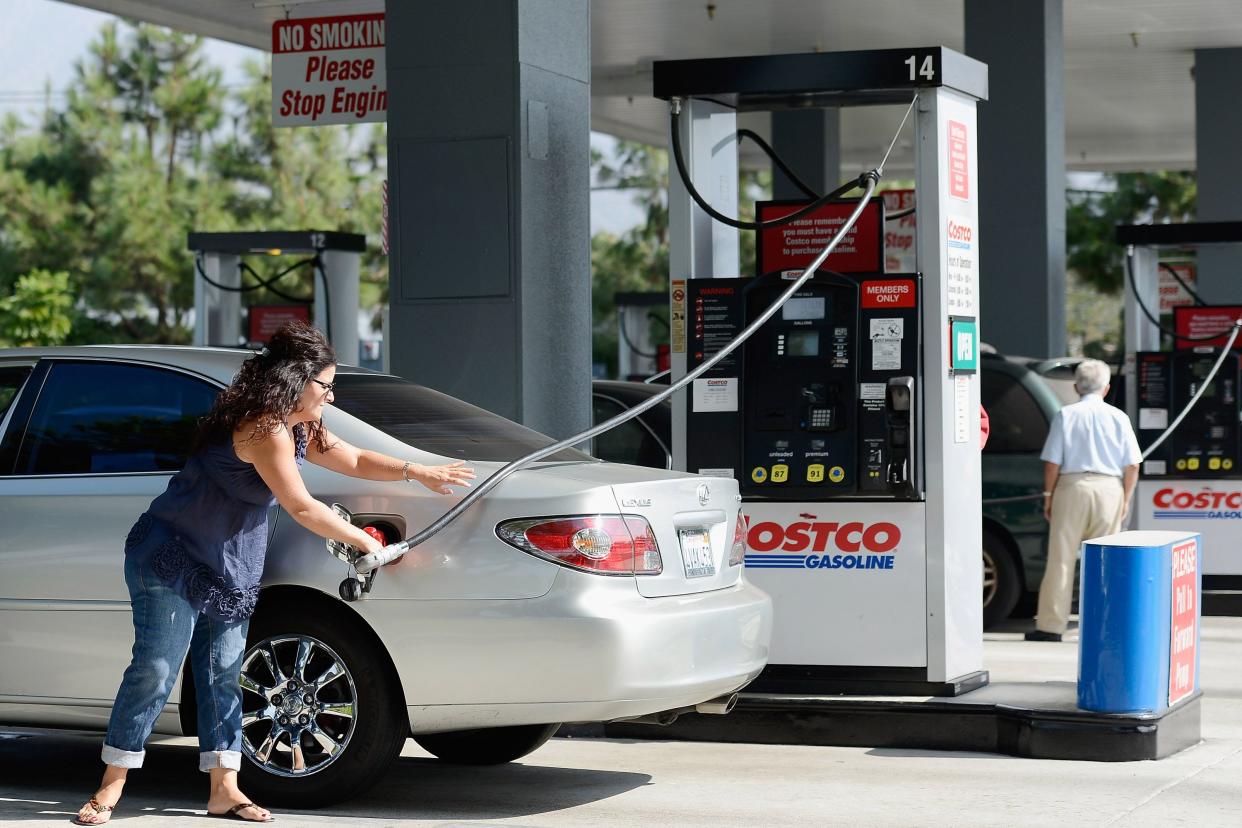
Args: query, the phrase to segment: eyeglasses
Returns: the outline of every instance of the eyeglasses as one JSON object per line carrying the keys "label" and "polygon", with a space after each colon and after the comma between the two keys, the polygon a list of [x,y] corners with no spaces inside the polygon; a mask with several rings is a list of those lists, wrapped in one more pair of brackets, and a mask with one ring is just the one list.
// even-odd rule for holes
{"label": "eyeglasses", "polygon": [[323,388],[330,393],[334,392],[335,387],[335,383],[330,383],[324,382],[314,378],[312,378],[311,381],[319,385]]}

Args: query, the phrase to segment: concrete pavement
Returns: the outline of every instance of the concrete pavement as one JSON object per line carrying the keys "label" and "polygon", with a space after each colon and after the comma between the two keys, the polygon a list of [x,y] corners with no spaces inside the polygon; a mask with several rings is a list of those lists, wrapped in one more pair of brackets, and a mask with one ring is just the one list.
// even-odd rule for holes
{"label": "concrete pavement", "polygon": [[[282,828],[331,825],[706,826],[1044,826],[1051,824],[1107,826],[1242,826],[1242,619],[1206,618],[1202,627],[1203,743],[1160,762],[1106,763],[1033,760],[983,754],[796,746],[770,746],[558,738],[517,764],[482,769],[442,765],[409,742],[395,768],[374,790],[352,801],[320,811],[276,810]],[[62,826],[90,793],[99,775],[99,735],[38,733],[13,729],[0,733],[0,822],[33,826]],[[134,774],[113,824],[186,828],[219,824],[204,819],[205,778],[196,772],[196,746],[189,739],[161,739],[151,747],[146,768]],[[1022,626],[986,635],[986,665],[995,681],[1073,682],[1076,672],[1076,640],[1055,644],[1020,642]]]}

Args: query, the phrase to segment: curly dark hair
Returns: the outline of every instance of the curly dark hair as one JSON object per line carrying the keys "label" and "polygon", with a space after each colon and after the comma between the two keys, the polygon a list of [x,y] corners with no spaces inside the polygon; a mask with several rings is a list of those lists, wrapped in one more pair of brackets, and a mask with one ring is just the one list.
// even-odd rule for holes
{"label": "curly dark hair", "polygon": [[[200,419],[193,450],[231,438],[238,424],[247,419],[255,419],[256,426],[247,440],[254,441],[279,430],[293,411],[307,383],[326,368],[337,363],[336,353],[321,331],[303,322],[295,321],[284,325],[272,336],[265,349],[244,362],[230,385],[219,393],[210,412]],[[309,442],[313,442],[321,453],[331,448],[324,441],[321,421],[307,423]]]}

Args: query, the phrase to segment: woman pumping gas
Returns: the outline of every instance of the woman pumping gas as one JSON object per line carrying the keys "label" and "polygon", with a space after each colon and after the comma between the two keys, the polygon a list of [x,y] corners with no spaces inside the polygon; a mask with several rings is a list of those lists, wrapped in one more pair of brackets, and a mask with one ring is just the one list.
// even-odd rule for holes
{"label": "woman pumping gas", "polygon": [[249,620],[255,609],[267,546],[269,509],[278,502],[288,515],[311,532],[376,553],[384,545],[308,494],[299,470],[304,460],[345,475],[369,480],[417,482],[442,495],[470,485],[475,473],[461,462],[429,467],[355,447],[332,435],[322,423],[323,406],[332,403],[337,357],[322,333],[305,323],[291,323],[278,330],[264,351],[248,359],[200,423],[190,459],[133,525],[126,540],[124,573],[131,600],[135,635],[131,662],[122,675],[101,754],[106,767],[99,789],[77,813],[76,824],[101,826],[111,818],[130,768],[142,767],[146,742],[189,653],[196,692],[200,770],[209,773],[208,815],[258,822],[273,821],[268,810],[251,802],[240,790],[242,700],[239,677]]}

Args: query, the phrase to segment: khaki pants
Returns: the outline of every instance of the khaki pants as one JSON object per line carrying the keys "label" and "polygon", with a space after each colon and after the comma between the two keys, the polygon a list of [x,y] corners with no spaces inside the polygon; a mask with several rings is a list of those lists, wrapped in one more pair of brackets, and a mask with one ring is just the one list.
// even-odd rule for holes
{"label": "khaki pants", "polygon": [[1123,487],[1120,478],[1094,473],[1062,474],[1058,479],[1052,499],[1052,515],[1046,568],[1040,588],[1036,626],[1040,631],[1061,634],[1066,631],[1071,604],[1075,567],[1083,541],[1117,532],[1121,521],[1123,505]]}

